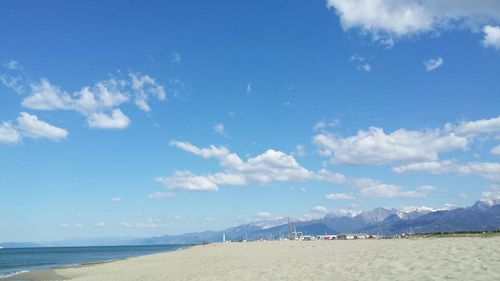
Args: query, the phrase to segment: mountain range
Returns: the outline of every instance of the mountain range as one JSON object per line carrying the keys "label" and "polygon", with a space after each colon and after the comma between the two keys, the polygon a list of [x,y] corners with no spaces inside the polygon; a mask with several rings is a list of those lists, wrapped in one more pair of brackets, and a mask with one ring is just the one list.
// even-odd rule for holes
{"label": "mountain range", "polygon": [[[378,208],[356,214],[339,215],[329,214],[319,219],[296,221],[294,227],[296,231],[308,235],[359,233],[382,235],[386,236],[397,235],[404,233],[425,233],[448,232],[500,230],[500,199],[496,200],[482,200],[469,207],[459,208],[454,207],[438,210],[424,207],[405,211],[396,209]],[[0,243],[0,247],[47,246],[78,246],[143,245],[174,244],[187,244],[207,242],[221,242],[224,234],[227,240],[237,241],[242,240],[275,239],[288,236],[289,229],[287,217],[268,220],[263,220],[241,225],[218,231],[209,231],[144,238],[107,238],[67,240],[48,243]]]}
{"label": "mountain range", "polygon": [[[451,207],[444,209],[419,208],[405,211],[395,209],[377,208],[357,214],[341,215],[328,214],[324,218],[305,221],[298,221],[293,224],[296,231],[309,235],[361,233],[389,236],[407,233],[459,232],[464,231],[488,231],[500,229],[500,200],[485,200],[476,202],[473,206],[463,208]],[[224,234],[227,240],[243,240],[274,239],[288,236],[288,224],[286,218],[267,221],[261,221],[245,224],[219,231],[210,231],[172,236],[168,235],[144,239],[137,239],[132,243],[145,244],[193,243],[221,241]]]}

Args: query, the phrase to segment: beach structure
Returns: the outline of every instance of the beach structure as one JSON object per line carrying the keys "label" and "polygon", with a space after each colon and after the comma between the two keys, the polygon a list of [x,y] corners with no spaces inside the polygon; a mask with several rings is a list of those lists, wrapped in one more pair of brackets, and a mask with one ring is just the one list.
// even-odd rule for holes
{"label": "beach structure", "polygon": [[316,240],[316,237],[315,236],[307,235],[303,235],[301,236],[300,236],[299,240],[304,241],[311,241]]}
{"label": "beach structure", "polygon": [[338,239],[337,235],[330,235],[324,234],[326,235],[320,235],[316,236],[316,240],[334,240]]}
{"label": "beach structure", "polygon": [[289,240],[293,240],[295,239],[294,232],[292,230],[292,220],[290,216],[288,219],[289,238]]}

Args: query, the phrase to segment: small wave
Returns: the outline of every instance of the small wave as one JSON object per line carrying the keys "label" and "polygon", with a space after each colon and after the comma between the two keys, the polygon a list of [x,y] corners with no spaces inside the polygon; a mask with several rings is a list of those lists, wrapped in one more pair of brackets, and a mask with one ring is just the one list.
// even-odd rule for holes
{"label": "small wave", "polygon": [[5,274],[4,275],[0,274],[0,280],[3,279],[4,279],[15,276],[20,274],[30,272],[26,270],[22,270],[24,271],[19,271],[11,273]]}

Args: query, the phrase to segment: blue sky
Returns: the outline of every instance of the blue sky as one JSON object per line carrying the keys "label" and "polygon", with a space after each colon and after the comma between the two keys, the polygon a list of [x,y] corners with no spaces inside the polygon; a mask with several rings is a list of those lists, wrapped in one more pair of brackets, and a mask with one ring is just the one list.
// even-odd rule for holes
{"label": "blue sky", "polygon": [[500,5],[495,1],[447,1],[285,0],[279,1],[107,1],[1,1],[0,6],[0,201],[0,241],[43,241],[79,237],[162,235],[223,228],[255,220],[289,216],[304,219],[319,217],[329,213],[353,213],[381,206],[396,208],[467,206],[476,200],[500,197]]}

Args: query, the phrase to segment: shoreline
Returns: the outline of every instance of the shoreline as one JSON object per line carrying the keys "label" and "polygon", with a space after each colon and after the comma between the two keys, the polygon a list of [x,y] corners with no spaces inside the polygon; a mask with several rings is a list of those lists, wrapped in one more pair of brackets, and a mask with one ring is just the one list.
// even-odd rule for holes
{"label": "shoreline", "polygon": [[[47,268],[40,268],[21,270],[16,272],[8,273],[5,275],[0,275],[0,281],[27,281],[50,280],[50,281],[67,280],[54,273],[58,270],[63,270],[73,268],[80,268],[122,261],[137,258],[159,254],[163,254],[183,250],[195,246],[191,244],[185,244],[174,250],[169,250],[160,252],[144,254],[145,255],[137,255],[114,259],[103,260],[78,263],[63,265],[48,266]],[[100,247],[98,246],[63,246],[59,247],[33,247],[36,248],[71,248]],[[151,246],[149,245],[130,245],[131,246]],[[125,247],[129,245],[124,246],[110,246],[113,247]]]}
{"label": "shoreline", "polygon": [[239,280],[244,281],[249,280],[390,280],[500,280],[500,270],[497,266],[500,262],[500,237],[483,238],[475,237],[454,237],[448,238],[398,239],[318,241],[258,241],[242,243],[218,243],[199,245],[170,252],[159,253],[109,262],[48,270],[17,275],[16,278],[2,279],[2,281],[24,280],[31,281],[52,281],[75,280],[83,281],[182,280]]}

